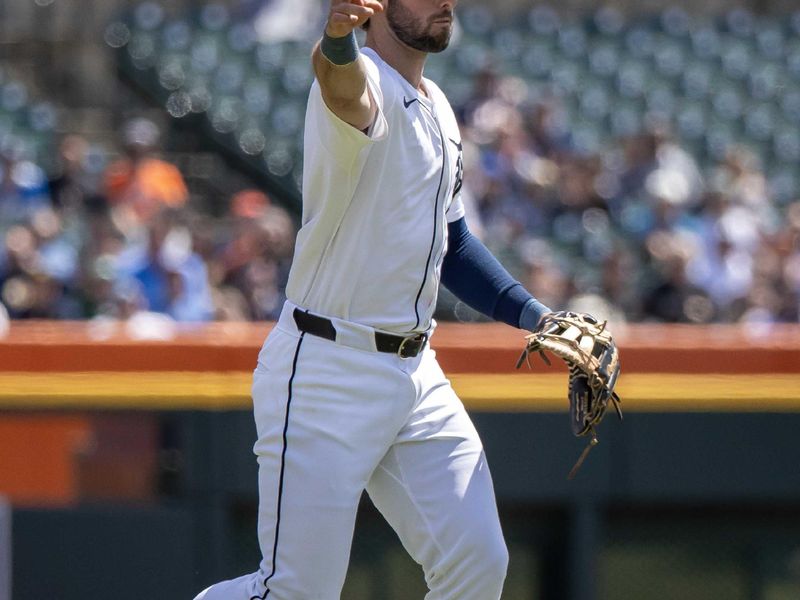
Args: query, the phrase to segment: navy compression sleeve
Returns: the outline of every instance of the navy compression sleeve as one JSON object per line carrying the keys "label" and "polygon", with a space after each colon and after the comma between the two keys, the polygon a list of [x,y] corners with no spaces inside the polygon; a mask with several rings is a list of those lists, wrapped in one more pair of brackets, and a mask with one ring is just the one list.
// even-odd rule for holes
{"label": "navy compression sleeve", "polygon": [[550,310],[530,295],[520,283],[516,281],[488,250],[468,229],[464,217],[454,222],[448,224],[449,248],[442,265],[442,283],[455,295],[469,306],[494,319],[518,327],[529,330],[534,329],[542,315]]}

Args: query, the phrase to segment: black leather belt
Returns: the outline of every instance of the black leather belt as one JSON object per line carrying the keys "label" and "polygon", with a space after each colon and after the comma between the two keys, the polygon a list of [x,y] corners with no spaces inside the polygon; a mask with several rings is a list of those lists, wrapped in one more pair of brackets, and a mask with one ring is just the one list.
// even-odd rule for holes
{"label": "black leather belt", "polygon": [[[396,354],[402,358],[409,358],[416,357],[424,347],[428,339],[428,333],[420,333],[409,336],[401,336],[375,331],[374,335],[376,349],[381,352]],[[294,308],[293,315],[296,325],[301,332],[307,333],[333,341],[336,341],[336,330],[330,319],[303,311],[298,308]]]}

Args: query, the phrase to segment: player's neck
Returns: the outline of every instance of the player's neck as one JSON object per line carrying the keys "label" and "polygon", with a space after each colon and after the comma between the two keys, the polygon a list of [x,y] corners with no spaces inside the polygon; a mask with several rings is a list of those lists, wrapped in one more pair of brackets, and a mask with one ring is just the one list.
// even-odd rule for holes
{"label": "player's neck", "polygon": [[416,89],[422,94],[426,93],[421,85],[424,67],[427,57],[427,53],[416,50],[404,44],[388,31],[375,28],[376,30],[369,29],[365,45],[373,50],[389,65],[393,68]]}

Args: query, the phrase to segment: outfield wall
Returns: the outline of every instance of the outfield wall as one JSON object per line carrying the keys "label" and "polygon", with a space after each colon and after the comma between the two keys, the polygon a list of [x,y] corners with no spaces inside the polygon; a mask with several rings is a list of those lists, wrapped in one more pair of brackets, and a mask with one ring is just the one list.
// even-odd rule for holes
{"label": "outfield wall", "polygon": [[[441,325],[432,341],[441,362],[472,415],[486,446],[512,558],[506,598],[661,600],[676,597],[782,600],[799,597],[800,517],[800,326],[748,331],[732,326],[697,327],[640,325],[618,327],[623,369],[619,385],[626,420],[620,424],[612,414],[600,428],[600,443],[572,483],[565,477],[586,442],[571,435],[566,415],[566,373],[533,360],[534,371],[513,369],[523,343],[522,333],[503,325]],[[138,339],[117,325],[15,323],[0,347],[0,493],[13,501],[13,598],[30,598],[42,594],[65,600],[97,598],[118,582],[115,599],[188,597],[209,582],[253,569],[259,559],[255,538],[256,467],[251,450],[255,435],[249,400],[250,375],[268,324],[216,324],[185,329],[164,341]],[[374,510],[366,502],[361,510],[344,597],[350,600],[397,600],[422,597],[421,577]]]}

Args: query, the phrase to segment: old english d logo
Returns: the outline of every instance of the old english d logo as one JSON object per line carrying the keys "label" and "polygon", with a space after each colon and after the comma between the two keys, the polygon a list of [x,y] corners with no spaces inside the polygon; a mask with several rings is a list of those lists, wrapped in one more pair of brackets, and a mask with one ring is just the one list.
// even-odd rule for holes
{"label": "old english d logo", "polygon": [[453,190],[453,198],[461,190],[463,181],[463,144],[452,139],[448,138],[456,147],[458,151],[458,156],[456,166],[455,184]]}

